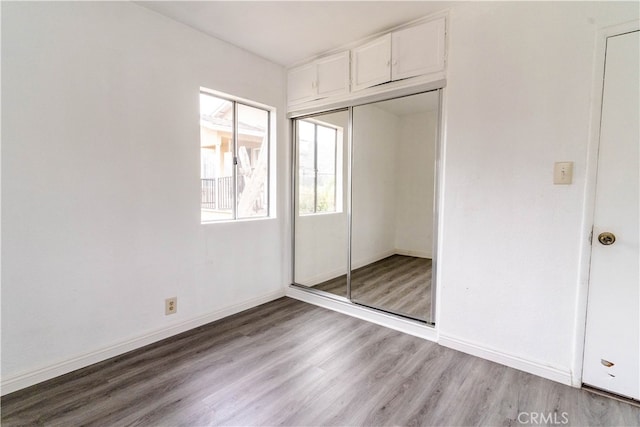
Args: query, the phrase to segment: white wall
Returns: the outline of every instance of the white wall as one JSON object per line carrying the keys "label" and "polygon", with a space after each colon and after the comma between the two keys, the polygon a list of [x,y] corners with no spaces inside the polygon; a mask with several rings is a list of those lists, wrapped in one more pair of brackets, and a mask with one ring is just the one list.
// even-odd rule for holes
{"label": "white wall", "polygon": [[401,254],[428,258],[432,258],[433,252],[433,221],[435,150],[437,133],[437,112],[429,111],[400,116],[399,129],[399,137],[397,141],[397,157],[395,169],[396,177],[396,195],[395,244],[396,252]]}
{"label": "white wall", "polygon": [[339,276],[346,274],[347,270],[348,244],[348,227],[346,211],[341,213],[300,216],[296,217],[295,238],[295,283],[307,286],[313,286]]}
{"label": "white wall", "polygon": [[[288,168],[288,157],[284,113],[284,71],[281,67],[128,2],[2,3],[2,262],[2,371],[3,393],[110,355],[109,349],[123,350],[281,295],[289,278],[287,263],[288,231],[283,218]],[[198,87],[202,86],[278,107],[277,145],[278,219],[207,225],[200,224]],[[164,317],[164,298],[178,296],[178,314]]]}
{"label": "white wall", "polygon": [[[512,361],[524,360],[545,369],[555,370],[565,381],[577,367],[574,344],[581,339],[574,335],[580,321],[578,299],[585,288],[580,281],[582,240],[586,233],[582,221],[595,37],[597,28],[638,17],[638,3],[510,2],[488,3],[481,2],[457,6],[451,11],[446,108],[445,190],[442,222],[438,322],[441,342],[488,354],[512,356]],[[552,182],[553,162],[575,161],[573,185],[555,187]]]}

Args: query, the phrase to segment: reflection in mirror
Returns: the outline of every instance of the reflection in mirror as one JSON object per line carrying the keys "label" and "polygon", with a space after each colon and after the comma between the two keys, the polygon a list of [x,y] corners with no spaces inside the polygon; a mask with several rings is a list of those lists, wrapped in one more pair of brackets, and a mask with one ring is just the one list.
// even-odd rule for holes
{"label": "reflection in mirror", "polygon": [[352,254],[351,299],[358,303],[425,321],[430,319],[432,262],[433,254],[435,150],[437,137],[439,98],[437,91],[359,106],[353,108],[352,222]]}
{"label": "reflection in mirror", "polygon": [[295,152],[297,169],[295,185],[294,222],[294,282],[300,285],[311,287],[347,298],[348,226],[346,209],[347,203],[347,134],[349,115],[347,109],[295,120],[296,146]]}

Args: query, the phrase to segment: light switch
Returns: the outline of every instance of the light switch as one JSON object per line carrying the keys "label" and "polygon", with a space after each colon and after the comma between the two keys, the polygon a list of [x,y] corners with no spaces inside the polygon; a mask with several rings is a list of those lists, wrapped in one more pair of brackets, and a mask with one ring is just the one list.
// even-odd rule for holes
{"label": "light switch", "polygon": [[573,169],[573,162],[556,162],[554,165],[554,184],[559,185],[567,185],[572,183]]}

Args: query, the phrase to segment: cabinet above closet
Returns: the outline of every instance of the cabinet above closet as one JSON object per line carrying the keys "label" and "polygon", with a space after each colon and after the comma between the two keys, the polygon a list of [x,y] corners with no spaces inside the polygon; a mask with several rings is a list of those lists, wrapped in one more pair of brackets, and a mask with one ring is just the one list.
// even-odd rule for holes
{"label": "cabinet above closet", "polygon": [[339,52],[317,58],[288,70],[288,108],[290,112],[359,98],[400,88],[422,85],[431,82],[444,81],[446,68],[446,14],[438,14],[397,28],[389,32],[349,45]]}
{"label": "cabinet above closet", "polygon": [[444,70],[445,52],[445,17],[425,22],[386,34],[352,50],[352,90],[355,91],[376,85]]}
{"label": "cabinet above closet", "polygon": [[337,95],[347,94],[349,91],[349,51],[345,51],[339,53],[324,57],[298,67],[290,69],[288,73],[288,97],[289,105],[305,102]]}

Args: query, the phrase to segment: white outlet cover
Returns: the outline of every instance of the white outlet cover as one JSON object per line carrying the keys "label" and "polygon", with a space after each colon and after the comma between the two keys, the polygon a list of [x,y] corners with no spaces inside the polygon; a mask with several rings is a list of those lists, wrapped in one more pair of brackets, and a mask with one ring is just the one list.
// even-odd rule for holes
{"label": "white outlet cover", "polygon": [[173,297],[171,298],[167,298],[165,301],[165,315],[175,314],[177,311],[177,297]]}

